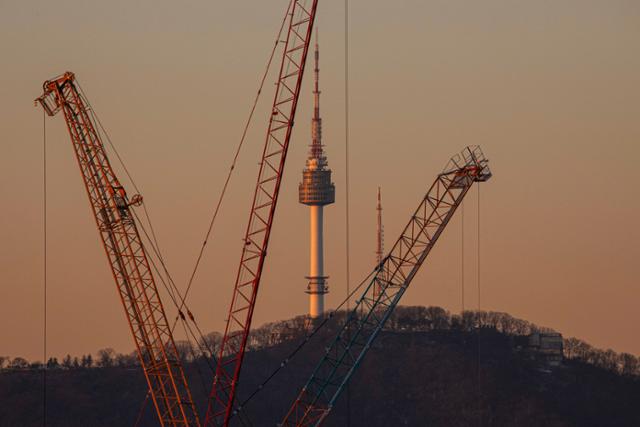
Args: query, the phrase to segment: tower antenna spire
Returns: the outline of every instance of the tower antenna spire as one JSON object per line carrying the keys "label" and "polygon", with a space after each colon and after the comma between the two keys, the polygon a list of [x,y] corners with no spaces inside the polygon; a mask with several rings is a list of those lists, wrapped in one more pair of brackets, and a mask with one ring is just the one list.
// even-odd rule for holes
{"label": "tower antenna spire", "polygon": [[316,28],[316,39],[314,55],[314,88],[313,92],[314,98],[314,112],[312,120],[312,133],[311,156],[314,157],[319,158],[323,157],[322,140],[322,120],[320,116],[320,100],[319,79],[319,52],[318,31]]}
{"label": "tower antenna spire", "polygon": [[[383,263],[384,241],[384,233],[382,219],[381,188],[378,186],[376,212],[377,210],[377,235],[376,258],[376,265],[379,266]],[[377,296],[379,295],[381,290],[379,285],[375,283],[374,291],[374,295]]]}

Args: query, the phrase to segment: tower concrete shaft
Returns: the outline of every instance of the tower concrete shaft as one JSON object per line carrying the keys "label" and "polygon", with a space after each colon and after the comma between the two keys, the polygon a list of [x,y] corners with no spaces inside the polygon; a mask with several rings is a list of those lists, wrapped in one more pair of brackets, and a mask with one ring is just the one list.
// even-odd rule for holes
{"label": "tower concrete shaft", "polygon": [[322,122],[320,114],[319,65],[319,47],[316,39],[315,51],[314,86],[314,114],[312,120],[312,141],[309,154],[303,173],[303,179],[299,186],[299,202],[310,207],[310,269],[308,278],[309,282],[306,291],[309,295],[309,314],[311,318],[319,318],[324,311],[324,295],[328,293],[327,278],[324,271],[323,242],[323,207],[335,202],[335,186],[331,180],[331,171],[328,167],[328,162],[323,150],[322,139]]}

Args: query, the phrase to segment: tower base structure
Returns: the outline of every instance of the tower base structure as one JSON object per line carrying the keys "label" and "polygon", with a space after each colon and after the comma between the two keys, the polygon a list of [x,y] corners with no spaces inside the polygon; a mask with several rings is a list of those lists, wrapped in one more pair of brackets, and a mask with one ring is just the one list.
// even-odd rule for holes
{"label": "tower base structure", "polygon": [[309,296],[309,316],[314,319],[322,316],[324,312],[324,295],[328,293],[328,287],[326,283],[329,276],[307,277],[309,283],[306,292]]}

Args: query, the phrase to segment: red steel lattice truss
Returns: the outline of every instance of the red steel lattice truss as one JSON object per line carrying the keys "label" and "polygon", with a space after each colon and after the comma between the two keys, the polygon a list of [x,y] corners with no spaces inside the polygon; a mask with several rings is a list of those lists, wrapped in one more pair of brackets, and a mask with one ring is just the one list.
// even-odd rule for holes
{"label": "red steel lattice truss", "polygon": [[317,8],[318,0],[293,0],[289,7],[288,28],[268,129],[249,220],[244,239],[244,244],[223,339],[221,344],[219,362],[217,367],[204,425],[208,427],[228,424],[233,411],[234,400],[264,263],[293,125]]}
{"label": "red steel lattice truss", "polygon": [[141,203],[142,199],[139,195],[129,198],[113,171],[97,128],[92,120],[88,103],[78,90],[73,73],[69,72],[43,84],[44,94],[37,99],[49,116],[53,116],[62,109],[92,209],[136,346],[138,355],[161,426],[200,426],[196,411],[180,360],[142,241],[129,206]]}

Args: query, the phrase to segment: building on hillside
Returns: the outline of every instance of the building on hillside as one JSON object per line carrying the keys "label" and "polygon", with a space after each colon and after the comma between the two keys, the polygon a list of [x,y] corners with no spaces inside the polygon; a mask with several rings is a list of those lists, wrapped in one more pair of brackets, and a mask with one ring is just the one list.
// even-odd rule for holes
{"label": "building on hillside", "polygon": [[535,332],[526,336],[518,337],[516,344],[516,349],[525,353],[533,360],[538,362],[545,367],[556,367],[561,365],[563,360],[563,338],[561,334],[556,332]]}

